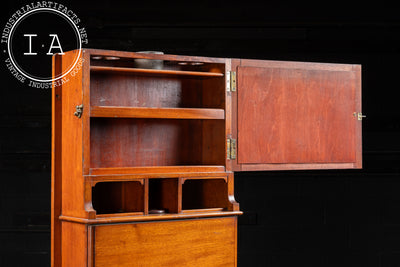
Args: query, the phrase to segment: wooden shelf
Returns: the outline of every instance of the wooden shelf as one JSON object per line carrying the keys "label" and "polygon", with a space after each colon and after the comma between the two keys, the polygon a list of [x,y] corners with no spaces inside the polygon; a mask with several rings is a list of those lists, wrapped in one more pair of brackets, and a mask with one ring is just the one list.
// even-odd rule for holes
{"label": "wooden shelf", "polygon": [[[158,177],[158,175],[165,177],[172,177],[171,175],[175,174],[179,174],[179,177],[186,177],[197,176],[194,174],[203,175],[218,176],[219,173],[226,176],[225,170],[225,166],[211,165],[212,166],[204,165],[198,165],[196,166],[161,166],[139,167],[121,167],[99,168],[90,168],[90,176],[99,176],[110,177],[110,175],[116,176],[123,179],[122,175],[139,175],[141,177]],[[128,176],[127,179],[131,178]]]}
{"label": "wooden shelf", "polygon": [[127,213],[122,212],[120,213],[114,213],[100,214],[96,214],[96,218],[107,218],[111,217],[126,216],[143,216],[144,214],[144,212],[125,212]]}
{"label": "wooden shelf", "polygon": [[91,65],[90,70],[94,72],[106,72],[111,73],[109,72],[129,73],[142,74],[147,75],[145,74],[158,75],[165,75],[182,76],[186,76],[209,77],[223,77],[224,75],[223,73],[205,72],[191,71],[169,70],[150,69],[130,68],[120,67],[98,66],[92,66]]}
{"label": "wooden shelf", "polygon": [[150,118],[173,119],[225,119],[225,113],[223,109],[194,108],[155,108],[133,107],[102,106],[91,106],[90,111],[90,116],[93,117],[121,118]]}
{"label": "wooden shelf", "polygon": [[[137,181],[144,185],[144,179],[149,178],[166,178],[164,173],[148,173],[150,174],[145,173],[127,174],[114,174],[110,174],[92,175],[84,175],[85,181],[91,184],[95,184],[99,182],[108,182]],[[227,180],[227,175],[225,171],[221,171],[217,172],[169,172],[167,178],[182,178],[184,182],[188,179],[222,179]],[[99,169],[95,169],[96,173]]]}
{"label": "wooden shelf", "polygon": [[114,223],[130,222],[141,221],[169,220],[183,219],[198,218],[217,217],[228,216],[236,216],[244,214],[242,211],[207,211],[201,212],[201,209],[199,212],[185,213],[178,214],[170,213],[158,215],[151,214],[151,215],[124,216],[117,216],[118,214],[114,217],[98,217],[95,219],[89,219],[67,216],[62,215],[58,218],[63,221],[67,221],[86,224]]}
{"label": "wooden shelf", "polygon": [[203,208],[205,209],[200,208],[198,209],[190,209],[182,210],[182,213],[196,213],[203,212],[201,213],[216,212],[223,212],[224,210],[224,208]]}

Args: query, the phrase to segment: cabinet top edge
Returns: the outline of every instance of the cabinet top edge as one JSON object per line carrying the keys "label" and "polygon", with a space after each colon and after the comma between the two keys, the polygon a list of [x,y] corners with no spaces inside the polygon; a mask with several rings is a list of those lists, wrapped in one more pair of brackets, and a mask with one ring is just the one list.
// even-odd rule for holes
{"label": "cabinet top edge", "polygon": [[361,64],[339,63],[317,62],[292,61],[280,60],[271,60],[249,59],[241,59],[236,61],[239,66],[254,67],[262,67],[285,68],[292,68],[322,70],[333,70],[354,71],[361,71],[362,66]]}
{"label": "cabinet top edge", "polygon": [[89,54],[89,56],[112,56],[126,58],[131,58],[154,59],[160,60],[181,61],[197,62],[212,63],[219,63],[226,64],[229,59],[225,58],[208,57],[200,56],[175,55],[169,54],[162,54],[142,53],[126,51],[107,50],[99,49],[91,49],[82,49],[83,54]]}
{"label": "cabinet top edge", "polygon": [[[347,70],[360,71],[362,67],[362,64],[344,63],[314,62],[286,60],[253,59],[237,58],[222,58],[218,57],[196,56],[166,54],[137,53],[137,52],[112,50],[89,48],[82,48],[82,54],[88,54],[88,56],[113,56],[127,58],[133,58],[152,59],[176,61],[202,62],[207,63],[217,63],[226,64],[228,61],[233,60],[237,62],[241,65],[245,64],[249,66],[261,67],[261,65],[269,64],[274,65],[278,65],[282,67],[296,68],[297,67],[312,67],[314,68],[319,67],[323,69],[327,67],[333,67],[338,69],[342,68]],[[76,50],[72,50],[65,52],[67,54]]]}

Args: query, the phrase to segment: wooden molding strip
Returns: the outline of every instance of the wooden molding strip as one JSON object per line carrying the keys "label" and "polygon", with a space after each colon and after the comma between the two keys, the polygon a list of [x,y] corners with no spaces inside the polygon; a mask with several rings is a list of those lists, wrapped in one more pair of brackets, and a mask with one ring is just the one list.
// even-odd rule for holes
{"label": "wooden molding strip", "polygon": [[206,211],[202,213],[200,209],[199,212],[195,212],[179,214],[173,214],[151,215],[125,216],[121,216],[111,217],[105,217],[94,219],[90,219],[74,217],[61,215],[59,218],[62,221],[66,221],[85,224],[96,224],[119,223],[133,222],[148,221],[173,220],[180,219],[201,218],[212,217],[219,217],[236,216],[244,214],[242,211]]}

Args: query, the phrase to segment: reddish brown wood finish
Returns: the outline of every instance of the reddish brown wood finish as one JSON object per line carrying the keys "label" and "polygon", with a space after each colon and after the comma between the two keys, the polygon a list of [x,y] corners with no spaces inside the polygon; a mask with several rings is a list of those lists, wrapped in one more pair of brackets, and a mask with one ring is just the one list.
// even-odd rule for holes
{"label": "reddish brown wood finish", "polygon": [[[226,138],[230,138],[232,137],[233,125],[237,125],[232,123],[233,121],[233,117],[234,117],[236,113],[234,112],[232,104],[233,98],[231,91],[225,90],[225,114],[226,118],[225,123],[225,134]],[[227,142],[225,142],[224,150],[225,162],[226,170],[230,172],[231,170],[232,172],[232,160],[229,159],[227,153]],[[232,59],[226,59],[226,65],[225,72],[227,73],[231,71],[232,71],[232,63],[236,60]],[[225,75],[225,88],[227,88],[228,84],[229,83],[230,83],[230,77],[228,78],[229,74]],[[230,84],[229,85],[230,88]]]}
{"label": "reddish brown wood finish", "polygon": [[[227,138],[232,138],[237,140],[237,134],[238,130],[237,125],[238,113],[238,109],[237,105],[238,101],[238,95],[237,91],[233,91],[233,92],[229,90],[227,93],[227,97],[229,97],[231,102],[230,105],[231,114],[230,119],[227,119],[230,121],[230,125],[229,132],[227,128]],[[227,161],[226,159],[227,164],[226,162],[227,171],[240,171],[242,166],[238,164],[237,160],[233,159],[232,161],[226,154]],[[237,67],[241,65],[240,64],[241,60],[239,59],[232,59],[230,62],[230,66],[229,71],[233,72],[237,72]],[[230,82],[230,78],[229,81],[227,78],[227,82]],[[226,153],[227,154],[227,150]]]}
{"label": "reddish brown wood finish", "polygon": [[195,77],[175,78],[177,77],[163,77],[141,76],[117,73],[91,73],[91,81],[90,100],[92,106],[111,106],[134,107],[175,108],[213,108],[224,109],[224,97],[223,82],[224,78],[210,79],[203,80]]}
{"label": "reddish brown wood finish", "polygon": [[120,223],[156,221],[179,220],[205,218],[225,217],[238,216],[244,213],[240,211],[222,211],[219,207],[214,209],[200,209],[195,212],[187,213],[183,213],[185,212],[174,214],[176,213],[158,214],[150,214],[145,216],[141,215],[124,215],[124,214],[112,216],[108,216],[102,215],[95,218],[97,219],[86,219],[74,217],[66,216],[60,216],[60,220],[65,221],[76,223],[92,225],[114,223],[112,224]]}
{"label": "reddish brown wood finish", "polygon": [[102,214],[125,213],[133,213],[144,214],[144,204],[145,200],[144,195],[144,185],[139,182],[133,181],[125,181],[123,182],[107,182],[97,183],[93,190],[93,207],[96,211],[96,215]]}
{"label": "reddish brown wood finish", "polygon": [[228,210],[238,212],[240,212],[239,202],[236,202],[234,192],[234,173],[229,171],[227,179],[228,191],[228,199],[230,203]]}
{"label": "reddish brown wood finish", "polygon": [[95,267],[110,266],[216,266],[236,266],[236,232],[237,220],[234,216],[233,218],[226,218],[195,220],[161,222],[157,223],[152,222],[139,224],[105,225],[95,227],[94,249]]}
{"label": "reddish brown wood finish", "polygon": [[[54,218],[63,221],[62,232],[53,227],[54,239],[63,244],[57,259],[57,247],[53,246],[53,262],[62,261],[62,266],[96,266],[93,234],[95,227],[89,225],[103,223],[117,223],[236,216],[242,213],[232,204],[233,179],[228,178],[225,169],[225,107],[225,60],[195,58],[205,62],[201,67],[171,65],[169,70],[134,70],[127,66],[91,66],[93,50],[86,50],[82,52],[83,67],[61,90],[63,102],[53,108],[53,112],[62,120],[62,127],[53,123],[55,131],[62,132],[61,138],[53,140],[53,146],[59,144],[63,156],[61,162],[53,162],[60,165],[60,194],[54,203],[63,203],[57,215],[57,205],[54,205]],[[189,213],[182,213],[182,179],[191,180],[190,176],[202,179],[203,183],[193,190],[204,191],[211,190],[207,197],[206,191],[194,210]],[[59,69],[65,69],[78,51],[72,51],[63,56],[63,64]],[[165,209],[167,213],[163,215],[148,214],[150,209]],[[82,117],[73,116],[79,104],[84,106]],[[103,55],[124,56],[129,55],[107,52]],[[215,177],[223,181],[213,188]],[[235,229],[229,228],[229,236],[235,236]],[[172,56],[162,56],[169,60],[180,59]],[[189,61],[189,57],[181,57],[182,61]],[[235,250],[229,260],[236,258]],[[76,259],[71,259],[73,253],[78,255]],[[56,173],[58,165],[53,166]],[[127,244],[134,247],[139,244]],[[156,245],[159,241],[151,241]]]}
{"label": "reddish brown wood finish", "polygon": [[209,179],[186,179],[182,181],[182,210],[188,210],[218,208],[228,210],[230,203],[228,197],[228,190],[227,181],[223,179]]}
{"label": "reddish brown wood finish", "polygon": [[89,266],[88,263],[88,251],[89,249],[88,244],[88,240],[89,234],[87,225],[83,224],[74,223],[62,220],[62,236],[60,237],[62,241],[62,263],[60,266],[64,267],[79,266]]}
{"label": "reddish brown wood finish", "polygon": [[[61,157],[62,155],[61,151],[62,131],[62,116],[61,109],[62,105],[61,98],[61,87],[54,87],[52,93],[52,155],[51,162],[52,166],[51,179],[52,183],[51,198],[51,267],[61,266],[61,221],[58,219],[61,214],[62,198],[60,197],[62,193],[62,189],[61,185],[62,181],[61,171],[62,171],[61,165],[62,161]],[[58,76],[62,71],[61,55],[54,56],[52,61],[53,67],[53,78]]]}
{"label": "reddish brown wood finish", "polygon": [[82,103],[84,107],[84,111],[82,115],[82,127],[83,135],[82,139],[83,145],[83,149],[82,153],[83,157],[83,174],[86,175],[89,173],[90,165],[90,105],[91,86],[90,63],[91,65],[90,51],[83,50],[82,55],[83,64],[81,69],[80,74],[82,78],[82,83],[77,84],[77,86],[81,86],[82,94],[82,99],[83,97]]}
{"label": "reddish brown wood finish", "polygon": [[104,50],[98,49],[84,49],[87,51],[93,56],[100,56],[104,57],[109,56],[113,56],[121,58],[126,58],[131,60],[133,58],[154,59],[161,60],[166,60],[180,62],[193,62],[214,63],[219,63],[224,64],[226,59],[220,58],[205,57],[195,56],[189,56],[175,55],[163,54],[165,55],[146,53],[139,53],[123,51]]}
{"label": "reddish brown wood finish", "polygon": [[239,109],[238,125],[239,129],[238,138],[240,145],[238,155],[240,163],[320,163],[355,162],[355,128],[353,124],[357,123],[353,115],[355,111],[355,99],[354,73],[339,71],[323,71],[244,67],[238,67]]}
{"label": "reddish brown wood finish", "polygon": [[238,91],[237,135],[238,161],[241,170],[255,170],[289,168],[300,169],[337,167],[342,168],[359,166],[361,160],[357,150],[357,144],[360,137],[359,126],[360,122],[353,116],[354,112],[360,112],[358,105],[360,70],[347,65],[327,64],[320,64],[263,62],[254,67],[251,60],[248,67],[242,60],[241,65],[237,67]]}
{"label": "reddish brown wood finish", "polygon": [[225,170],[224,166],[168,166],[156,167],[139,167],[131,168],[133,167],[111,168],[92,168],[90,172],[92,176],[93,175],[117,175],[130,174],[141,177],[147,177],[149,178],[154,177],[158,177],[159,174],[163,174],[168,173],[169,177],[189,176],[187,175],[207,176],[212,175],[221,176],[219,175],[226,176]]}
{"label": "reddish brown wood finish", "polygon": [[149,206],[148,204],[149,211],[154,210],[163,210],[167,213],[179,213],[181,204],[180,203],[180,197],[178,193],[180,191],[178,181],[178,179],[170,178],[163,179],[153,179],[149,180]]}
{"label": "reddish brown wood finish", "polygon": [[145,75],[145,74],[154,76],[156,75],[179,76],[190,76],[211,77],[223,77],[224,75],[223,73],[207,72],[188,71],[170,70],[147,69],[133,68],[111,67],[93,66],[89,69],[94,72],[101,72],[130,73],[141,74]]}
{"label": "reddish brown wood finish", "polygon": [[[134,264],[152,266],[170,265],[185,266],[236,266],[237,215],[242,214],[234,197],[234,179],[232,171],[295,169],[361,168],[361,123],[353,118],[353,112],[361,112],[361,93],[360,66],[352,65],[266,61],[161,55],[87,49],[82,52],[83,67],[63,87],[53,90],[52,187],[52,266],[126,266]],[[134,58],[164,60],[164,70],[134,69]],[[70,51],[60,58],[54,58],[53,77],[68,67],[78,51]],[[227,138],[237,138],[238,154],[237,160],[227,159]],[[237,71],[237,92],[226,91],[227,71]],[[73,116],[79,104],[84,106],[82,117]],[[164,209],[166,214],[148,214],[151,209]],[[118,60],[107,60],[111,56]]]}
{"label": "reddish brown wood finish", "polygon": [[[132,119],[91,119],[91,156],[90,160],[92,168],[116,167],[153,166],[204,165],[223,165],[225,160],[222,152],[225,140],[224,135],[224,121],[217,122],[208,127],[208,135],[202,137],[203,128],[206,124],[200,120],[192,120]],[[203,157],[203,148],[206,154],[209,147],[216,149],[220,148],[221,153],[215,150],[215,156],[211,157]]]}
{"label": "reddish brown wood finish", "polygon": [[224,110],[222,109],[206,109],[184,108],[151,108],[129,107],[100,106],[99,106],[91,106],[91,117],[97,117],[120,118],[150,118],[173,119],[225,119]]}
{"label": "reddish brown wood finish", "polygon": [[[75,76],[71,76],[69,81],[62,86],[62,133],[62,148],[62,196],[62,214],[65,215],[79,217],[86,217],[87,214],[83,208],[84,206],[84,184],[77,182],[77,179],[83,175],[83,134],[84,136],[82,120],[74,115],[76,111],[76,106],[82,104],[82,78],[83,80],[82,72],[78,72]],[[75,50],[63,56],[62,63],[63,67],[68,66],[70,61],[74,59],[75,55],[78,51]],[[83,118],[88,115],[84,112],[83,114]]]}

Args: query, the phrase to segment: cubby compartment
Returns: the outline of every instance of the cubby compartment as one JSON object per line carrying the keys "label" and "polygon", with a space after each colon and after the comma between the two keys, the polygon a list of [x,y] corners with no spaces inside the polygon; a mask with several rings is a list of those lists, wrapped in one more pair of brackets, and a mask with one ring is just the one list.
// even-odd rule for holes
{"label": "cubby compartment", "polygon": [[137,181],[126,181],[122,182],[100,182],[95,185],[92,189],[92,202],[94,210],[96,211],[96,215],[100,216],[110,214],[130,213],[132,215],[140,215],[144,214],[145,201],[144,196],[145,196],[144,191],[144,183]]}
{"label": "cubby compartment", "polygon": [[131,73],[119,72],[93,72],[92,70],[90,80],[90,98],[91,106],[109,106],[167,108],[202,108],[225,109],[225,77],[215,77],[187,75],[175,76],[177,75],[160,75],[156,73],[152,75],[135,72]]}
{"label": "cubby compartment", "polygon": [[225,124],[224,120],[205,120],[169,119],[165,120],[159,119],[123,119],[101,118],[91,118],[90,145],[90,168],[162,166],[218,165],[223,167],[225,163]]}
{"label": "cubby compartment", "polygon": [[172,178],[159,178],[157,179],[149,179],[149,195],[148,202],[149,214],[156,214],[175,213],[179,213],[179,188],[178,179]]}
{"label": "cubby compartment", "polygon": [[182,185],[182,212],[191,212],[203,210],[218,211],[226,210],[229,208],[230,204],[228,197],[228,184],[225,179],[184,179]]}
{"label": "cubby compartment", "polygon": [[98,71],[98,67],[103,67],[108,68],[103,71],[114,71],[121,68],[127,71],[138,69],[138,70],[143,69],[159,71],[161,73],[164,71],[176,71],[178,72],[183,71],[188,72],[213,73],[223,75],[225,67],[225,63],[205,62],[202,60],[196,61],[192,58],[189,62],[183,59],[179,60],[173,60],[161,59],[163,56],[151,59],[146,56],[142,57],[139,56],[135,57],[123,57],[92,55],[90,62],[92,72],[93,71]]}

